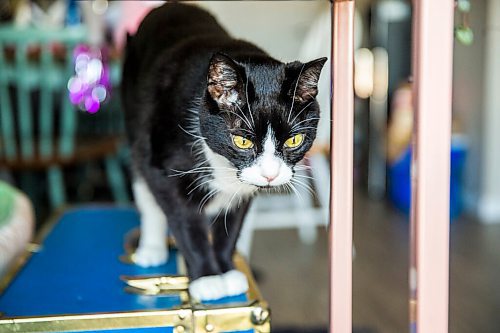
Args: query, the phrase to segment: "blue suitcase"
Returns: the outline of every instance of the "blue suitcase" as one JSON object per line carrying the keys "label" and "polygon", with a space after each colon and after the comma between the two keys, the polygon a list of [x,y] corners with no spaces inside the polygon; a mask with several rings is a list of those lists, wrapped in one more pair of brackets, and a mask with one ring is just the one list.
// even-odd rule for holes
{"label": "blue suitcase", "polygon": [[187,290],[188,279],[178,273],[182,266],[182,260],[175,249],[171,250],[169,260],[165,265],[154,268],[141,268],[126,262],[133,250],[139,223],[138,213],[132,208],[94,207],[71,209],[57,218],[40,235],[37,243],[32,246],[0,283],[0,332],[76,332],[145,333],[168,332],[178,333],[253,332],[257,333],[270,331],[269,309],[260,294],[245,262],[239,255],[234,256],[236,265],[249,279],[250,291],[246,294],[202,304],[196,303],[190,299]]}

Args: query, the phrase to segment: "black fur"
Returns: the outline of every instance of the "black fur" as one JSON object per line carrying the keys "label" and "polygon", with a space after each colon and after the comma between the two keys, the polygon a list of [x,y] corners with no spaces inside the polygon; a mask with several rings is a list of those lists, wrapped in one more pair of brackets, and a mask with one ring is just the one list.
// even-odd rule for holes
{"label": "black fur", "polygon": [[[227,215],[227,231],[224,222],[224,214],[220,214],[213,226],[213,242],[208,239],[210,218],[199,211],[200,202],[208,196],[203,186],[192,190],[200,173],[178,176],[175,172],[189,170],[206,162],[203,153],[196,155],[202,143],[194,136],[201,136],[213,151],[225,157],[238,169],[250,165],[262,150],[262,141],[271,124],[281,145],[293,134],[293,124],[303,121],[305,143],[297,149],[279,149],[278,153],[291,167],[301,160],[315,138],[320,108],[315,100],[319,73],[326,59],[321,59],[305,64],[297,62],[284,64],[270,57],[262,50],[247,42],[231,38],[209,13],[194,6],[168,3],[152,11],[143,21],[135,36],[128,38],[123,75],[123,97],[126,114],[126,126],[132,153],[132,167],[134,174],[144,178],[168,219],[169,226],[186,260],[190,277],[194,279],[203,276],[223,273],[233,268],[231,257],[250,198]],[[234,146],[230,134],[248,136],[255,144],[255,148],[244,151]],[[254,119],[255,127],[254,131],[236,113]],[[211,177],[211,173],[205,170],[204,177]],[[227,96],[237,98],[228,102]],[[250,116],[248,103],[252,112]]]}

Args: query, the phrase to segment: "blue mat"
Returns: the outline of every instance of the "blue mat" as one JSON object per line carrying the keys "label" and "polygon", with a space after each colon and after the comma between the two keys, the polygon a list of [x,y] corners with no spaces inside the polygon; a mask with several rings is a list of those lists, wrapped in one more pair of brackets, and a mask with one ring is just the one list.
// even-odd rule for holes
{"label": "blue mat", "polygon": [[[180,297],[174,295],[162,296],[146,296],[131,294],[124,291],[125,284],[119,279],[121,275],[133,276],[177,273],[176,252],[171,250],[169,260],[165,265],[153,268],[143,268],[133,265],[123,263],[118,259],[124,252],[124,240],[127,233],[140,225],[137,210],[126,208],[90,207],[83,209],[76,209],[63,215],[44,241],[39,251],[35,253],[0,297],[0,312],[8,317],[93,313],[106,312],[119,312],[141,310],[161,310],[170,309],[181,305]],[[247,301],[245,294],[212,302],[212,304],[222,304]]]}

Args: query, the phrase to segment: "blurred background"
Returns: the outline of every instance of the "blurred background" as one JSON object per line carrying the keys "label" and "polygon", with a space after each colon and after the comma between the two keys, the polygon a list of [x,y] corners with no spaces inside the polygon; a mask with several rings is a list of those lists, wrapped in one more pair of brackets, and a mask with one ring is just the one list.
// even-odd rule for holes
{"label": "blurred background", "polygon": [[[19,225],[20,234],[29,235],[31,229],[39,229],[54,212],[70,205],[92,203],[133,204],[130,189],[128,150],[124,138],[119,88],[122,55],[126,32],[134,33],[144,15],[163,1],[141,1],[8,0],[0,2],[0,181],[23,192],[34,209],[33,223]],[[408,314],[407,300],[411,137],[413,122],[411,86],[411,2],[404,0],[356,0],[355,119],[353,294],[353,316],[355,326],[360,332],[407,332]],[[500,279],[500,151],[496,145],[500,140],[500,96],[498,92],[500,71],[500,0],[458,0],[456,5],[453,94],[453,129],[451,155],[451,201],[450,332],[499,333],[497,316],[500,310],[500,292],[495,283]],[[319,99],[322,109],[319,137],[305,162],[311,169],[304,172],[312,179],[301,188],[299,195],[263,195],[256,199],[247,217],[239,245],[240,251],[247,256],[273,312],[273,325],[277,328],[289,327],[301,332],[325,329],[328,319],[327,225],[329,192],[329,125],[330,61],[322,73]],[[255,43],[281,61],[308,60],[330,55],[330,1],[189,1],[210,10],[232,35]],[[26,237],[0,237],[0,266],[5,266],[27,241]],[[3,222],[0,211],[0,236],[10,222]]]}

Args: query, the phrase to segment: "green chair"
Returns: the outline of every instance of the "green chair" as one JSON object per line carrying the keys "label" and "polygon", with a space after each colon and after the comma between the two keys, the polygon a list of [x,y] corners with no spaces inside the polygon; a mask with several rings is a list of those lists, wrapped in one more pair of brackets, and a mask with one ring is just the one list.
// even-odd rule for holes
{"label": "green chair", "polygon": [[[108,179],[115,201],[122,203],[129,202],[123,174],[119,161],[118,155],[121,145],[120,136],[92,137],[81,140],[78,136],[78,118],[82,116],[70,102],[67,93],[67,83],[73,72],[73,50],[76,45],[86,41],[86,30],[82,25],[58,30],[45,30],[33,28],[17,28],[11,25],[0,25],[0,166],[4,165],[10,170],[46,170],[49,184],[48,192],[51,205],[55,209],[66,203],[66,196],[62,168],[67,165],[80,163],[103,158]],[[38,103],[34,105],[33,92],[39,92]]]}

